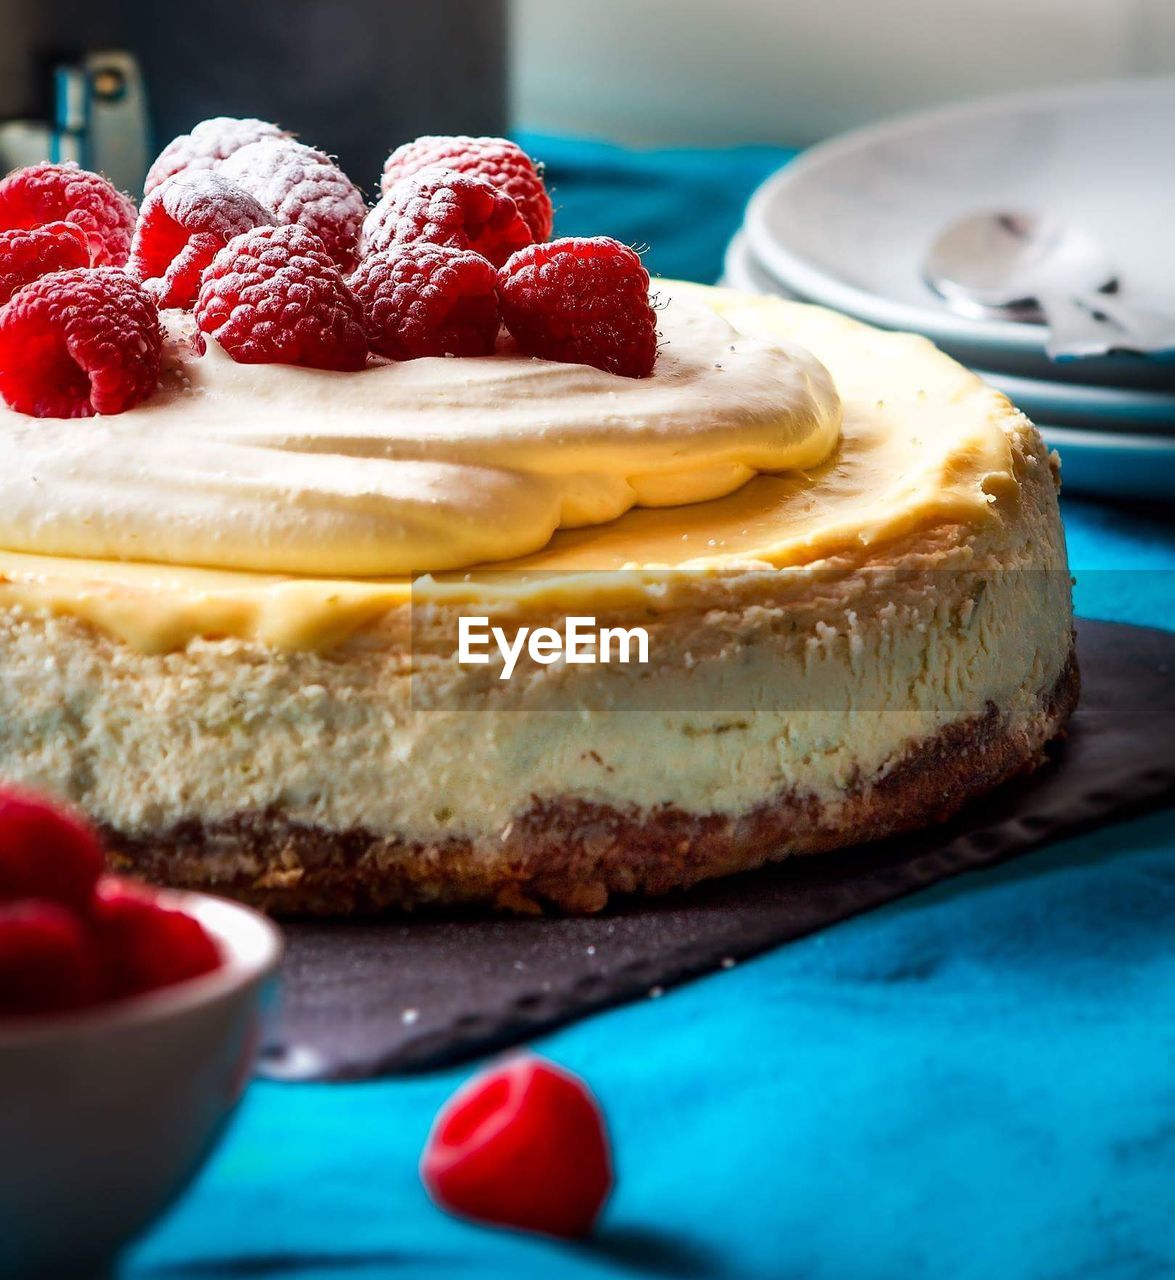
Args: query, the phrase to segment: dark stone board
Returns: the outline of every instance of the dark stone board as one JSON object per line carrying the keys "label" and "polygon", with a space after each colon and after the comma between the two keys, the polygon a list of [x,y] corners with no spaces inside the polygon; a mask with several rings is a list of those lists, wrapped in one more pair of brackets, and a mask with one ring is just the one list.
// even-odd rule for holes
{"label": "dark stone board", "polygon": [[1061,837],[1175,799],[1175,633],[1083,620],[1078,625],[1078,652],[1083,684],[1080,706],[1046,767],[975,802],[946,825],[841,852],[794,860],[662,898],[618,902],[600,915],[583,918],[402,917],[374,922],[290,923],[281,1012],[260,1064],[261,1074],[275,1079],[357,1079],[438,1067],[519,1042],[567,1021],[718,969],[963,872],[977,870]]}

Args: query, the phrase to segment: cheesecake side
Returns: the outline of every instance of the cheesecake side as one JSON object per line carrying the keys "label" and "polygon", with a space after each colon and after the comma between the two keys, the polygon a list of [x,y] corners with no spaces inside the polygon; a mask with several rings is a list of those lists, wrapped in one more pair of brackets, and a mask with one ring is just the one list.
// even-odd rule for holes
{"label": "cheesecake side", "polygon": [[1014,414],[1006,419],[1017,485],[994,499],[992,520],[943,526],[792,572],[747,571],[687,578],[680,598],[642,612],[658,661],[651,678],[634,682],[632,668],[546,667],[489,694],[491,671],[456,668],[444,648],[454,620],[438,605],[427,624],[396,606],[329,651],[284,652],[247,640],[200,638],[171,653],[142,653],[77,618],[11,608],[0,614],[0,776],[61,793],[107,828],[124,868],[158,881],[228,892],[281,913],[338,914],[435,903],[472,903],[506,909],[598,910],[613,892],[660,892],[765,862],[876,838],[944,817],[1006,778],[1037,765],[1077,699],[1068,581],[1052,468],[1034,428]]}

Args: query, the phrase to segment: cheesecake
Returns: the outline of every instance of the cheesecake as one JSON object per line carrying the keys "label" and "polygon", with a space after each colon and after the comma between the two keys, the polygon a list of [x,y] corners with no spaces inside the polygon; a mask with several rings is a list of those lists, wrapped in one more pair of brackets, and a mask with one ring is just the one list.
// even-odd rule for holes
{"label": "cheesecake", "polygon": [[1003,396],[919,337],[878,331],[821,308],[659,281],[661,346],[652,376],[638,379],[526,355],[504,342],[490,357],[373,361],[359,373],[236,363],[169,312],[160,391],[117,418],[32,420],[0,406],[0,780],[48,789],[102,826],[121,869],[158,883],[227,893],[277,913],[332,916],[457,903],[505,911],[597,911],[615,894],[659,894],[721,875],[876,839],[936,822],[1042,761],[1078,698],[1069,578],[1057,501],[1058,469],[1031,423]]}

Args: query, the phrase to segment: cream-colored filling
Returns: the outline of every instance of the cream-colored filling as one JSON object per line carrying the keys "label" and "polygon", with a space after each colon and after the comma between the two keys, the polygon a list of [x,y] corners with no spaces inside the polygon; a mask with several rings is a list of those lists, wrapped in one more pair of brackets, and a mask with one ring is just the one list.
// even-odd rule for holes
{"label": "cream-colored filling", "polygon": [[[200,636],[234,636],[281,650],[330,649],[409,598],[511,599],[519,609],[588,612],[657,587],[663,567],[718,574],[748,563],[789,568],[872,547],[950,522],[982,528],[998,524],[997,505],[1015,503],[1018,492],[1008,434],[1025,423],[1007,400],[921,338],[880,332],[820,309],[681,284],[665,285],[675,299],[703,300],[760,342],[809,348],[831,373],[843,403],[841,438],[831,458],[808,470],[758,476],[722,499],[678,507],[633,510],[612,523],[558,532],[539,552],[480,571],[420,578],[351,579],[252,573],[112,560],[80,559],[0,550],[0,607],[15,605],[80,618],[137,649],[152,652],[181,648]],[[444,361],[446,368],[489,366],[493,361]],[[77,429],[95,431],[101,424],[85,423]],[[570,377],[589,376],[573,366]]]}
{"label": "cream-colored filling", "polygon": [[198,640],[182,653],[144,655],[87,630],[71,619],[15,616],[0,625],[0,763],[4,776],[54,790],[130,833],[157,830],[194,817],[203,822],[274,809],[286,820],[337,830],[360,828],[422,840],[501,833],[537,799],[582,799],[623,808],[671,805],[692,813],[743,813],[782,793],[818,799],[832,822],[848,788],[872,781],[909,748],[952,723],[999,709],[1006,732],[1029,725],[1063,668],[1069,645],[1068,585],[1053,514],[1035,525],[1044,540],[994,561],[967,548],[910,576],[874,569],[839,577],[801,570],[793,601],[651,621],[652,669],[598,668],[598,683],[581,669],[559,666],[523,671],[501,685],[490,670],[422,660],[374,641],[340,657],[309,652],[278,654],[239,640]]}
{"label": "cream-colored filling", "polygon": [[180,331],[173,334],[161,389],[150,401],[123,415],[89,420],[36,420],[0,408],[0,547],[24,552],[266,571],[362,576],[443,570],[530,553],[543,548],[557,529],[605,524],[635,506],[662,507],[710,500],[735,491],[758,473],[800,471],[822,463],[837,445],[840,403],[823,366],[795,343],[740,335],[708,305],[685,296],[671,301],[661,315],[664,345],[651,378],[633,379],[503,351],[491,357],[384,362],[347,374],[283,366],[234,364],[213,342],[199,359]]}

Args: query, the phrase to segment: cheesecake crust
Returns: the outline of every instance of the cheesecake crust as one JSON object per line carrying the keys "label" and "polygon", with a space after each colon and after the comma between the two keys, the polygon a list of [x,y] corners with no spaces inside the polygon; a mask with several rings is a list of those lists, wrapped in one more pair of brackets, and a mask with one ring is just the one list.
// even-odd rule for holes
{"label": "cheesecake crust", "polygon": [[660,894],[802,854],[819,853],[873,841],[949,819],[968,801],[1045,763],[1048,743],[1060,735],[1078,699],[1080,680],[1073,646],[1060,676],[1028,718],[1012,724],[993,703],[980,715],[955,722],[906,750],[876,779],[857,779],[835,807],[792,789],[740,815],[690,813],[671,805],[623,809],[570,797],[538,800],[496,835],[477,839],[454,837],[425,844],[356,828],[340,831],[294,823],[276,812],[244,812],[213,822],[185,821],[165,831],[131,835],[106,827],[117,869],[157,883],[227,894],[277,915],[293,917],[369,915],[404,909],[465,906],[516,913],[600,911],[614,894]]}

